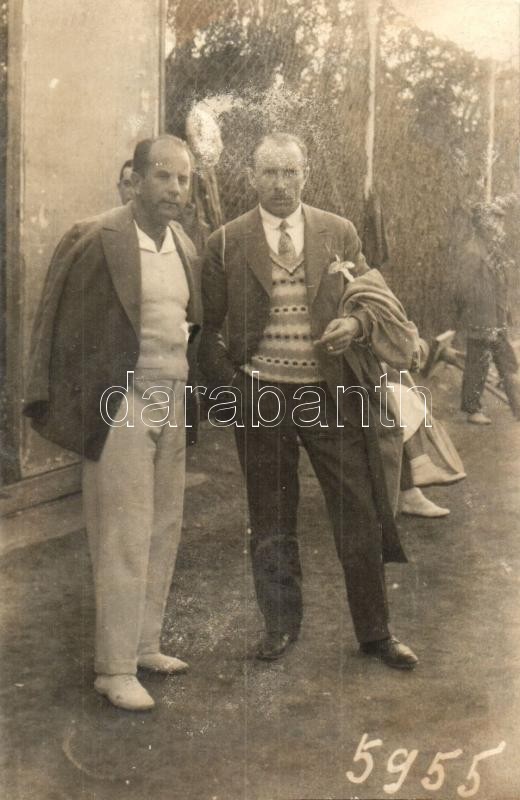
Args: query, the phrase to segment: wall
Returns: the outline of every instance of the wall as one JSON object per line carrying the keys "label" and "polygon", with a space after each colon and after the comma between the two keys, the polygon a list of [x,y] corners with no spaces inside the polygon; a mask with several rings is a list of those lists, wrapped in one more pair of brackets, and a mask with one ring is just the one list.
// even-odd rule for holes
{"label": "wall", "polygon": [[19,477],[28,477],[70,463],[72,457],[38,437],[20,417],[26,363],[31,328],[49,260],[60,237],[74,221],[112,207],[120,202],[115,187],[120,164],[131,155],[136,141],[159,130],[162,92],[164,11],[162,0],[43,0],[18,0],[10,3],[9,43],[10,113],[8,241],[8,380],[10,392],[10,430],[18,455]]}

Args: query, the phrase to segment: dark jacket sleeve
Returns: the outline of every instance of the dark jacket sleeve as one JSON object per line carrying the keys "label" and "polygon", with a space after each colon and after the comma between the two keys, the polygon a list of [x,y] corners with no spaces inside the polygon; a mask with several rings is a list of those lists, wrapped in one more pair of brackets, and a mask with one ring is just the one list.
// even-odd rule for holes
{"label": "dark jacket sleeve", "polygon": [[49,370],[55,321],[62,293],[82,235],[81,227],[76,225],[63,236],[54,253],[47,273],[41,297],[36,314],[32,332],[29,358],[28,377],[25,393],[23,412],[27,417],[37,417],[43,415],[49,396]]}
{"label": "dark jacket sleeve", "polygon": [[202,286],[203,324],[198,353],[199,365],[203,374],[212,384],[229,385],[236,370],[230,358],[223,334],[223,329],[228,309],[227,280],[223,259],[225,228],[221,228],[210,236],[207,245],[202,267]]}

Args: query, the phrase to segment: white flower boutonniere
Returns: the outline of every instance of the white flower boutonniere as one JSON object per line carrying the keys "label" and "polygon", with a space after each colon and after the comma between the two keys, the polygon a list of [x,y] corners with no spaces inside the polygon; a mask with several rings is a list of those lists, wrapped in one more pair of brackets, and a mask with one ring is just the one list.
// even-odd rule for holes
{"label": "white flower boutonniere", "polygon": [[350,261],[341,261],[337,254],[334,261],[329,265],[328,270],[328,274],[332,275],[339,272],[343,274],[347,281],[351,282],[356,280],[350,271],[355,270],[355,264]]}

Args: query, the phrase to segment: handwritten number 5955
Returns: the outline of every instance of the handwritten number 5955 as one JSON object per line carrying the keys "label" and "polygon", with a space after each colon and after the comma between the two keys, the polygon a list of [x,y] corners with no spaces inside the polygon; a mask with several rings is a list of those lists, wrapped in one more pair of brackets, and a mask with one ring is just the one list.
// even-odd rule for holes
{"label": "handwritten number 5955", "polygon": [[[392,774],[401,774],[395,782],[385,784],[383,788],[386,794],[393,794],[399,790],[405,781],[418,754],[418,750],[414,749],[409,751],[404,748],[399,748],[390,755],[387,764],[387,771]],[[346,772],[346,776],[351,783],[360,784],[367,780],[374,767],[374,759],[370,750],[384,745],[382,739],[376,739],[370,740],[368,734],[363,734],[353,758],[353,762],[362,762],[366,766],[359,776],[350,770]],[[461,756],[463,752],[461,748],[448,752],[437,752],[427,771],[427,775],[422,779],[421,783],[425,790],[434,792],[440,790],[444,783],[445,777],[445,770],[441,762],[455,759]],[[458,785],[457,792],[461,798],[468,798],[476,795],[480,787],[480,776],[476,766],[483,760],[503,752],[507,742],[502,741],[497,747],[480,753],[474,757],[466,778],[466,784]]]}

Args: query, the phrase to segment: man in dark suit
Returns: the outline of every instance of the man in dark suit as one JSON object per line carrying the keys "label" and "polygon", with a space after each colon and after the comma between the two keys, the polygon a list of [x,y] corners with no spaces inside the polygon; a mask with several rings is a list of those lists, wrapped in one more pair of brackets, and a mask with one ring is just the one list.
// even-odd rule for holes
{"label": "man in dark suit", "polygon": [[181,531],[185,468],[185,385],[188,377],[187,342],[201,322],[194,247],[176,221],[189,196],[192,157],[185,143],[173,136],[142,140],[135,149],[133,164],[134,200],[124,206],[76,224],[61,241],[52,260],[35,325],[25,411],[41,436],[84,457],[84,507],[95,580],[96,606],[96,689],[114,704],[133,711],[153,707],[154,701],[136,677],[137,667],[170,673],[187,669],[183,661],[160,653],[160,633]]}
{"label": "man in dark suit", "polygon": [[[383,560],[406,561],[400,547],[382,468],[381,447],[385,443],[372,426],[362,427],[360,403],[364,392],[337,392],[337,387],[366,386],[371,396],[382,372],[371,353],[371,317],[362,307],[343,318],[339,309],[346,279],[336,265],[347,262],[354,279],[369,272],[353,224],[338,216],[301,204],[301,195],[308,173],[307,152],[303,142],[289,134],[270,134],[255,148],[248,176],[259,197],[259,206],[216,231],[209,240],[202,273],[204,320],[199,352],[200,368],[215,386],[230,386],[245,399],[245,426],[234,426],[238,453],[246,481],[251,525],[251,553],[257,598],[267,629],[256,650],[259,659],[278,659],[298,636],[302,618],[301,572],[296,528],[299,442],[306,448],[324,494],[345,579],[354,628],[363,653],[377,658],[393,668],[413,669],[418,658],[389,632]],[[382,431],[397,453],[401,446],[390,427]],[[227,318],[227,343],[221,334]],[[314,403],[313,408],[302,409],[301,402]]]}
{"label": "man in dark suit", "polygon": [[468,422],[477,425],[490,425],[492,420],[482,411],[481,401],[491,360],[493,360],[514,417],[520,420],[520,390],[517,376],[518,370],[517,357],[509,339],[508,331],[511,321],[509,289],[515,264],[508,258],[505,246],[505,234],[504,221],[507,203],[506,198],[496,198],[494,202],[474,204],[471,210],[472,236],[465,244],[455,284],[455,300],[461,328],[466,332],[466,354],[463,379],[461,409],[466,412]]}

